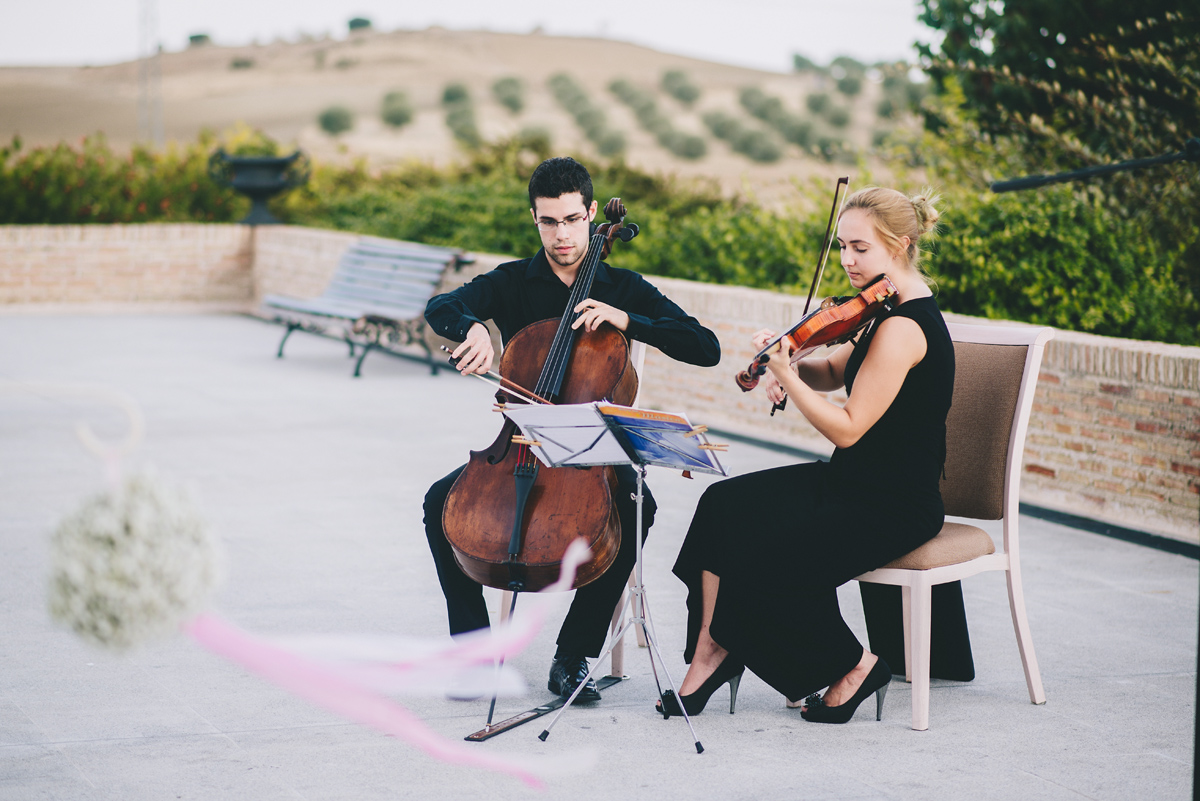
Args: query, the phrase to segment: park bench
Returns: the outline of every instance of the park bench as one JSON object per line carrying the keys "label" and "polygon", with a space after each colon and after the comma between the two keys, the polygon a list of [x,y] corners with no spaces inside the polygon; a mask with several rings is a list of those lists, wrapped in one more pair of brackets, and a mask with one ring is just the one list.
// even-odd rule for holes
{"label": "park bench", "polygon": [[[474,260],[457,250],[415,243],[363,236],[344,253],[329,284],[319,298],[301,299],[269,294],[262,299],[264,313],[287,327],[276,356],[282,359],[287,338],[297,330],[329,337],[331,328],[340,328],[342,337],[349,346],[351,358],[361,348],[353,374],[359,378],[363,361],[371,350],[381,350],[408,358],[415,358],[428,363],[436,376],[438,365],[425,339],[423,312],[428,301],[436,292],[447,269],[458,269]],[[426,351],[424,359],[399,349],[414,345]]]}

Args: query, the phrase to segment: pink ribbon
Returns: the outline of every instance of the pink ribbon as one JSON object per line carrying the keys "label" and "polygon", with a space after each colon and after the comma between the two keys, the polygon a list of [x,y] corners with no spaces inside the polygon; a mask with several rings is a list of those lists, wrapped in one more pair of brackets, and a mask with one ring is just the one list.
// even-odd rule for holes
{"label": "pink ribbon", "polygon": [[[585,759],[557,757],[553,763],[536,758],[497,754],[442,737],[404,707],[372,690],[371,686],[386,683],[390,690],[404,689],[406,674],[415,679],[431,670],[450,670],[486,663],[518,653],[534,638],[547,616],[542,604],[532,604],[530,610],[485,634],[459,638],[450,645],[405,661],[375,668],[349,667],[316,661],[256,637],[210,614],[201,614],[184,626],[184,631],[204,647],[236,663],[304,699],[338,715],[396,737],[438,759],[454,764],[484,768],[515,776],[534,788],[544,787],[537,773],[586,768]],[[569,589],[577,567],[591,555],[586,546],[576,541],[565,552],[560,580],[541,592]]]}

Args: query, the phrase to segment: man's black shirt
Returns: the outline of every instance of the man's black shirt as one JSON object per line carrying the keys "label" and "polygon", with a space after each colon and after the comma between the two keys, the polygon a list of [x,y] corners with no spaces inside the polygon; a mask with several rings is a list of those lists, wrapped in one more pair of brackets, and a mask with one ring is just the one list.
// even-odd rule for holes
{"label": "man's black shirt", "polygon": [[[534,322],[563,316],[571,291],[553,272],[542,249],[532,258],[505,263],[451,292],[431,298],[425,310],[425,319],[438,335],[462,342],[473,323],[494,320],[505,344],[521,329]],[[652,345],[676,360],[701,366],[715,366],[720,360],[720,346],[715,334],[685,312],[636,272],[613,267],[601,262],[597,266],[590,297],[626,312],[631,319],[625,336]]]}

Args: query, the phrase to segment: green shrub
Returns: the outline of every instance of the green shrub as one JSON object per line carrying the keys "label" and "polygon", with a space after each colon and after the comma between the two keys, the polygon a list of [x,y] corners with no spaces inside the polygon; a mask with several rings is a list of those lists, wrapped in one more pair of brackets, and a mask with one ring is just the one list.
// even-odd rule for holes
{"label": "green shrub", "polygon": [[248,57],[234,57],[230,63],[230,69],[236,70],[253,68],[255,63],[253,59]]}
{"label": "green shrub", "polygon": [[793,55],[793,70],[797,72],[817,71],[821,69],[813,61],[802,55],[797,53]]}
{"label": "green shrub", "polygon": [[212,41],[210,35],[206,33],[197,33],[197,34],[188,35],[189,47],[200,47],[212,44]]}
{"label": "green shrub", "polygon": [[716,138],[728,141],[735,137],[742,128],[741,124],[732,116],[720,111],[713,111],[703,114],[702,120]]}
{"label": "green shrub", "polygon": [[848,153],[848,148],[846,142],[839,137],[833,134],[825,134],[818,137],[816,143],[816,150],[818,155],[827,162],[831,162],[844,158]]}
{"label": "green shrub", "polygon": [[208,176],[208,158],[219,147],[238,155],[274,155],[274,146],[258,134],[241,129],[219,140],[208,132],[189,145],[170,145],[163,151],[137,145],[129,152],[113,151],[102,135],[87,136],[76,148],[65,143],[25,150],[19,138],[0,148],[0,224],[57,224],[175,222],[196,221],[229,222],[245,216],[250,202],[229,188],[216,185]]}
{"label": "green shrub", "polygon": [[608,157],[616,156],[624,152],[626,145],[624,136],[620,133],[609,129],[603,111],[594,105],[581,86],[567,73],[556,73],[547,80],[547,84],[556,100],[573,116],[576,122],[601,155]]}
{"label": "green shrub", "polygon": [[388,125],[394,128],[400,128],[412,121],[415,113],[407,94],[401,91],[393,91],[384,96],[381,106],[381,119]]}
{"label": "green shrub", "polygon": [[798,116],[786,110],[780,98],[768,95],[756,87],[742,89],[739,95],[739,99],[744,108],[754,116],[762,120],[776,130],[785,141],[795,144],[806,151],[812,149],[813,125]]}
{"label": "green shrub", "polygon": [[448,107],[445,118],[446,125],[458,141],[470,148],[480,146],[482,139],[478,130],[472,105],[468,103],[457,103]]}
{"label": "green shrub", "polygon": [[549,153],[552,145],[552,135],[550,130],[543,126],[528,126],[520,130],[514,139],[514,143],[517,147],[535,152],[542,152]]}
{"label": "green shrub", "polygon": [[784,140],[798,146],[807,151],[812,150],[814,128],[812,124],[792,115],[781,121],[776,127]]}
{"label": "green shrub", "polygon": [[807,96],[805,100],[806,106],[811,113],[818,115],[822,115],[830,105],[830,99],[827,93],[815,93]]}
{"label": "green shrub", "polygon": [[706,155],[707,147],[702,137],[686,134],[676,131],[670,119],[658,109],[655,99],[650,93],[635,86],[626,79],[617,79],[610,83],[609,90],[632,109],[641,126],[656,137],[658,144],[680,158],[695,160]]}
{"label": "green shrub", "polygon": [[[1037,323],[1100,334],[1200,345],[1200,302],[1172,276],[1185,257],[1183,245],[1169,247],[1114,211],[1099,185],[1047,187],[1034,194],[988,194],[971,164],[1007,169],[1012,155],[949,126],[936,136],[925,134],[914,146],[928,156],[921,177],[942,187],[942,233],[927,261],[941,306],[948,311]],[[309,183],[272,202],[272,211],[286,222],[514,255],[528,255],[538,247],[537,232],[528,220],[526,191],[529,172],[550,153],[548,139],[534,136],[480,146],[465,163],[443,168],[417,163],[371,172],[363,161],[347,167],[316,163]],[[640,171],[618,160],[589,162],[598,199],[621,196],[643,235],[614,251],[613,264],[647,273],[800,292],[807,291],[828,212],[828,186],[804,186],[798,207],[777,211],[723,195],[713,183],[689,183]],[[157,152],[137,146],[128,154],[112,151],[101,136],[87,137],[81,144],[25,149],[17,138],[0,150],[0,224],[41,224],[232,221],[245,215],[249,202],[208,179],[207,159],[218,147],[241,156],[278,154],[278,145],[260,133],[243,128],[220,138],[206,132],[198,141]],[[833,253],[821,293],[850,294]],[[728,121],[709,113],[705,123],[729,133],[735,126],[711,125]]]}
{"label": "green shrub", "polygon": [[467,87],[461,83],[447,84],[443,91],[442,104],[445,110],[445,123],[457,141],[469,149],[478,148],[482,143],[482,137],[478,130],[475,117],[473,102]]}
{"label": "green shrub", "polygon": [[759,130],[748,130],[739,135],[732,143],[735,150],[755,161],[762,162],[775,162],[782,156],[782,149],[777,141],[772,138],[767,132]]}
{"label": "green shrub", "polygon": [[1178,301],[1179,289],[1170,279],[1170,272],[1157,267],[1178,254],[1160,253],[1158,243],[1107,210],[1097,193],[1071,186],[1045,187],[1036,199],[1019,194],[961,194],[943,217],[945,231],[930,265],[938,282],[940,303],[949,310],[1124,337],[1198,343],[1200,336]]}
{"label": "green shrub", "polygon": [[492,86],[493,95],[498,102],[508,108],[512,114],[518,114],[524,109],[524,86],[520,79],[513,77],[505,77],[497,80]]}
{"label": "green shrub", "polygon": [[349,109],[343,106],[332,106],[322,111],[318,118],[318,122],[323,131],[331,135],[336,136],[353,128],[353,114]]}
{"label": "green shrub", "polygon": [[766,131],[745,128],[739,121],[723,112],[713,111],[705,114],[702,119],[713,135],[728,142],[734,151],[742,154],[755,161],[764,162],[774,162],[782,156],[782,146]]}
{"label": "green shrub", "polygon": [[469,90],[464,83],[450,83],[444,88],[442,96],[442,105],[447,106],[452,104],[471,100]]}
{"label": "green shrub", "polygon": [[840,92],[848,97],[853,97],[859,94],[862,88],[862,79],[857,75],[847,75],[836,81],[836,87]]}
{"label": "green shrub", "polygon": [[663,91],[685,105],[690,106],[701,96],[701,90],[693,84],[684,72],[679,70],[670,70],[663,73],[661,84]]}
{"label": "green shrub", "polygon": [[353,17],[348,22],[348,30],[352,32],[357,31],[371,29],[372,25],[371,21],[369,19],[361,17]]}
{"label": "green shrub", "polygon": [[830,107],[826,115],[826,119],[829,124],[835,128],[844,128],[848,126],[851,120],[851,115],[848,108],[840,106]]}

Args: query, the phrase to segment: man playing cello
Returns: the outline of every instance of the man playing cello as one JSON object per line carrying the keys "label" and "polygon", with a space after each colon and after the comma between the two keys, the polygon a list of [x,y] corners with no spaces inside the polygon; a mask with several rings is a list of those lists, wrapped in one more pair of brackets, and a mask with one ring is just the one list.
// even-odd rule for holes
{"label": "man playing cello", "polygon": [[[503,264],[459,288],[430,300],[424,313],[428,324],[440,335],[461,343],[452,353],[462,374],[490,371],[495,355],[485,319],[495,323],[505,344],[520,330],[537,321],[564,316],[570,291],[589,249],[590,223],[597,210],[590,175],[584,166],[569,158],[551,158],[535,169],[529,184],[530,210],[544,246],[533,257]],[[594,330],[604,322],[680,361],[701,366],[715,366],[721,357],[717,337],[638,274],[599,262],[589,297],[576,305],[575,329]],[[559,634],[547,688],[566,699],[589,673],[588,658],[600,655],[609,622],[634,563],[636,545],[629,533],[636,529],[636,508],[631,496],[636,486],[636,472],[628,465],[616,467],[618,488],[614,498],[624,535],[614,563],[602,576],[577,590]],[[451,635],[488,627],[490,621],[480,585],[460,571],[441,521],[448,493],[464,468],[460,467],[432,485],[424,501],[424,520],[427,537],[447,606]],[[653,522],[656,505],[647,488],[643,492],[643,540]],[[601,699],[594,682],[588,682],[575,700],[593,704]]]}

